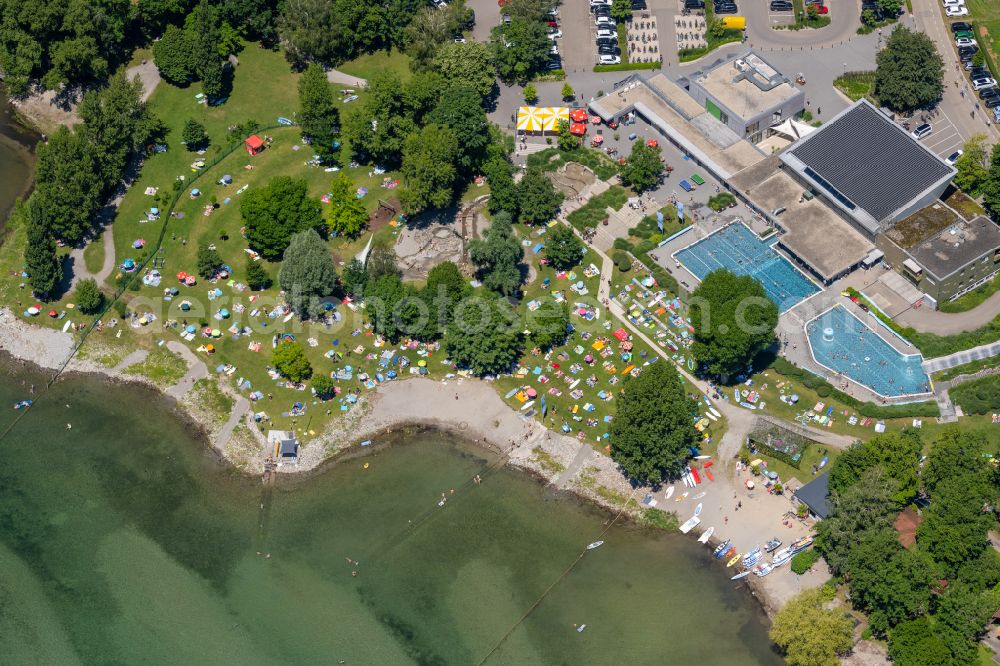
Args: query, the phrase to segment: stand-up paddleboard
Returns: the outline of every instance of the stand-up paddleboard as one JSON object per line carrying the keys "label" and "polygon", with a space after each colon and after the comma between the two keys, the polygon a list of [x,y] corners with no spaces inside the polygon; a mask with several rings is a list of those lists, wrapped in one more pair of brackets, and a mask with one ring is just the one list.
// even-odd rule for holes
{"label": "stand-up paddleboard", "polygon": [[675,488],[672,484],[666,491],[665,495],[665,499],[668,500],[671,498],[674,492]]}
{"label": "stand-up paddleboard", "polygon": [[706,531],[702,533],[698,540],[701,543],[705,544],[714,533],[714,527],[709,527]]}

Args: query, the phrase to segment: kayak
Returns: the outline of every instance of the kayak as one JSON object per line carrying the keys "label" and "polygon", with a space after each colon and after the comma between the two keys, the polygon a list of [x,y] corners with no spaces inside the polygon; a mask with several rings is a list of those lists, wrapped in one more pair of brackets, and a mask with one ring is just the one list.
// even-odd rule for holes
{"label": "kayak", "polygon": [[714,558],[720,559],[730,547],[731,541],[727,539],[727,540],[720,544],[714,549],[713,554]]}
{"label": "kayak", "polygon": [[714,532],[714,527],[709,527],[706,531],[702,533],[698,540],[701,543],[707,543],[707,542]]}
{"label": "kayak", "polygon": [[790,546],[793,552],[798,552],[805,549],[812,545],[813,541],[813,537],[809,536],[805,536],[793,542]]}
{"label": "kayak", "polygon": [[683,500],[686,499],[689,494],[689,492],[684,492],[676,498],[675,502],[676,501],[678,502]]}
{"label": "kayak", "polygon": [[672,484],[666,491],[665,498],[667,500],[669,500],[672,496],[674,492],[675,488]]}
{"label": "kayak", "polygon": [[735,546],[731,546],[723,555],[721,559],[727,559],[731,556],[736,554],[736,550]]}
{"label": "kayak", "polygon": [[592,550],[597,548],[601,546],[604,542],[603,540],[599,540],[592,543],[587,546],[587,550]]}
{"label": "kayak", "polygon": [[694,500],[700,499],[704,497],[707,493],[703,491],[693,497]]}
{"label": "kayak", "polygon": [[705,474],[709,480],[714,482],[714,477],[710,471],[705,470]]}
{"label": "kayak", "polygon": [[733,565],[739,560],[741,556],[738,554],[732,557],[727,563],[727,568],[732,566]]}
{"label": "kayak", "polygon": [[701,510],[702,512],[703,505],[699,503],[696,507],[694,511],[694,515],[696,516],[700,516]]}
{"label": "kayak", "polygon": [[712,457],[709,455],[699,455],[694,457],[694,459],[699,460],[706,460]]}
{"label": "kayak", "polygon": [[745,570],[731,577],[731,580],[738,580],[743,578],[749,575],[752,572],[749,570]]}

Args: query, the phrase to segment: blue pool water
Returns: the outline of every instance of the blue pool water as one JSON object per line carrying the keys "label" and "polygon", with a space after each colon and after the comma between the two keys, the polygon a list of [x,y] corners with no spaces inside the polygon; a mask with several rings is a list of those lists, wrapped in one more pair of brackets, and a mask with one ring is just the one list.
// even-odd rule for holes
{"label": "blue pool water", "polygon": [[[922,358],[919,354],[905,355],[896,350],[867,325],[842,307],[836,306],[808,324],[806,330],[813,355],[817,362],[867,387],[884,396],[893,397],[930,392],[929,380],[921,367]],[[827,340],[826,329],[832,329],[832,340]]]}
{"label": "blue pool water", "polygon": [[749,275],[761,282],[769,298],[778,305],[779,311],[783,313],[820,290],[772,247],[776,240],[762,241],[743,224],[735,223],[677,252],[675,257],[700,280],[714,270],[725,268],[738,275]]}

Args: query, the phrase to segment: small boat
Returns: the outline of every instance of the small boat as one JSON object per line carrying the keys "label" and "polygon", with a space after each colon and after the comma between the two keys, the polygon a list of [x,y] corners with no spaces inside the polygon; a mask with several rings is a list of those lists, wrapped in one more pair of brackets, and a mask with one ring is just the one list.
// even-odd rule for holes
{"label": "small boat", "polygon": [[794,554],[807,548],[812,545],[813,541],[813,536],[806,536],[794,541],[793,541],[790,547]]}
{"label": "small boat", "polygon": [[713,556],[718,559],[720,559],[730,547],[731,541],[727,539],[716,547],[713,552]]}
{"label": "small boat", "polygon": [[696,507],[694,511],[694,515],[699,517],[703,507],[703,506],[700,502]]}
{"label": "small boat", "polygon": [[736,547],[731,545],[728,550],[724,553],[721,559],[729,559],[729,557],[736,554]]}
{"label": "small boat", "polygon": [[587,625],[586,624],[582,624],[575,630],[579,633],[581,633],[586,629]]}
{"label": "small boat", "polygon": [[785,564],[791,559],[793,555],[791,551],[787,548],[778,552],[772,559],[771,563],[773,567],[779,567]]}
{"label": "small boat", "polygon": [[711,537],[714,532],[714,526],[710,527],[706,531],[702,533],[698,540],[701,543],[707,543],[708,539]]}
{"label": "small boat", "polygon": [[23,400],[18,402],[14,405],[14,409],[17,410],[24,409],[29,407],[33,404],[33,400]]}
{"label": "small boat", "polygon": [[745,555],[743,560],[744,566],[749,567],[753,566],[758,562],[761,556],[761,551],[759,545]]}
{"label": "small boat", "polygon": [[695,500],[703,498],[707,493],[703,491],[694,496],[695,497],[691,498]]}
{"label": "small boat", "polygon": [[687,498],[689,494],[689,492],[685,492],[683,493],[677,497],[675,501],[679,502]]}
{"label": "small boat", "polygon": [[752,572],[749,570],[745,570],[731,577],[731,580],[738,580],[743,578],[749,575]]}
{"label": "small boat", "polygon": [[697,516],[694,516],[684,523],[679,529],[681,533],[686,534],[689,532],[701,522]]}
{"label": "small boat", "polygon": [[767,563],[763,563],[756,566],[752,571],[758,576],[763,577],[769,574],[774,568],[772,564]]}
{"label": "small boat", "polygon": [[604,544],[604,540],[600,540],[590,543],[587,547],[588,550],[592,550],[597,548]]}
{"label": "small boat", "polygon": [[779,539],[775,537],[768,541],[765,545],[765,552],[770,553],[776,550],[783,543]]}
{"label": "small boat", "polygon": [[727,568],[732,566],[733,565],[740,559],[741,555],[737,554],[736,553],[727,563]]}
{"label": "small boat", "polygon": [[674,492],[675,488],[672,484],[666,491],[665,495],[665,499],[668,500],[671,498]]}
{"label": "small boat", "polygon": [[694,457],[694,459],[699,460],[706,460],[712,457],[710,456],[712,455],[699,455]]}

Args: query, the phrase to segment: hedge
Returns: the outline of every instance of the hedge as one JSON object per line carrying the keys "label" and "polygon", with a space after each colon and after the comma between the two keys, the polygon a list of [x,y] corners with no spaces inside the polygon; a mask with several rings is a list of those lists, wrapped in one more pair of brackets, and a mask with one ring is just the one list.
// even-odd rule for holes
{"label": "hedge", "polygon": [[663,66],[660,61],[645,63],[622,63],[610,65],[594,65],[593,72],[610,72],[636,70],[644,70],[659,69]]}
{"label": "hedge", "polygon": [[950,390],[949,394],[952,400],[960,406],[966,414],[985,414],[1000,411],[1000,376],[992,375],[962,384]]}
{"label": "hedge", "polygon": [[[825,380],[809,371],[799,368],[780,356],[775,358],[769,367],[782,376],[800,381],[806,388],[816,391],[820,397],[831,397],[856,411],[862,416],[887,419],[909,417],[937,418],[940,414],[937,402],[929,401],[883,406],[859,400],[842,392]],[[827,394],[820,393],[821,389]]]}
{"label": "hedge", "polygon": [[631,269],[632,261],[628,254],[622,251],[616,251],[611,257],[614,262],[620,271],[627,272]]}
{"label": "hedge", "polygon": [[820,558],[820,554],[814,549],[810,549],[800,552],[793,556],[790,563],[790,566],[793,572],[799,575],[806,573]]}

